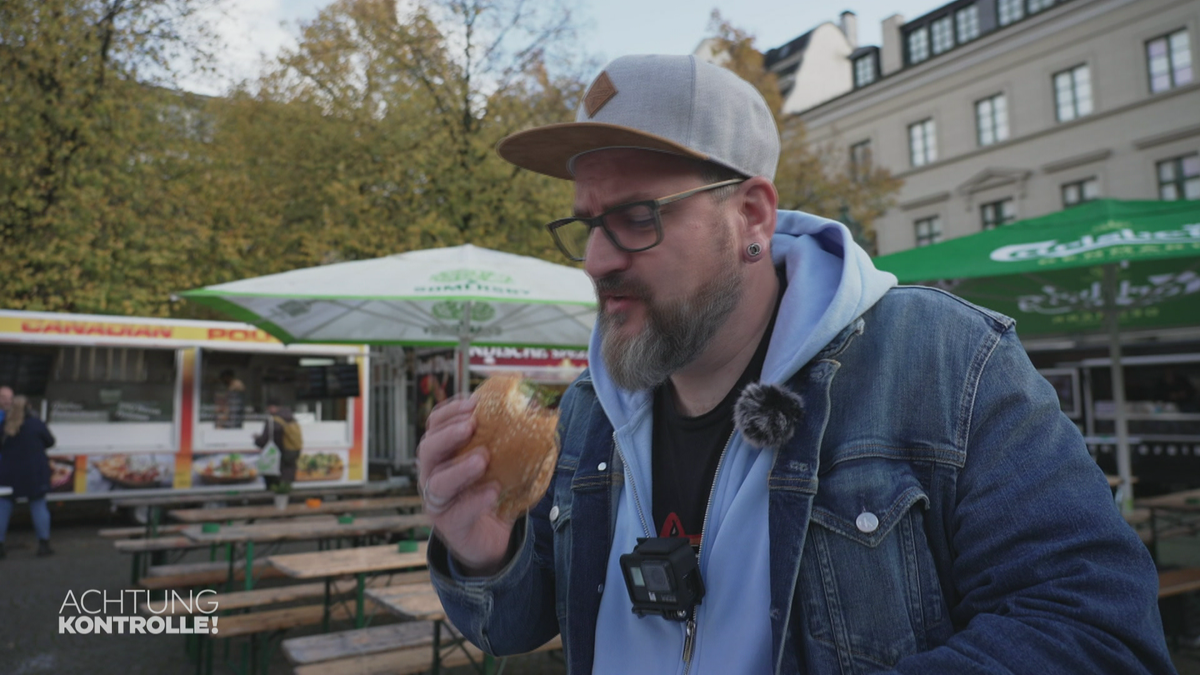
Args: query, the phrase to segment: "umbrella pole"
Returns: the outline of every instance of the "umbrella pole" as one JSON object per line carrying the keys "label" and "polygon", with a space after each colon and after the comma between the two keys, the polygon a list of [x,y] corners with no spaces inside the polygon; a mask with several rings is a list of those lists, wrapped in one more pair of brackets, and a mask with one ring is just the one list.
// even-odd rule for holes
{"label": "umbrella pole", "polygon": [[456,351],[456,393],[470,394],[470,382],[469,365],[470,355],[469,351],[470,343],[470,328],[472,303],[469,299],[463,303],[462,314],[459,330],[459,341]]}
{"label": "umbrella pole", "polygon": [[1113,391],[1115,429],[1117,440],[1117,460],[1120,483],[1117,490],[1117,501],[1123,513],[1130,513],[1133,509],[1133,487],[1127,416],[1118,320],[1119,313],[1116,303],[1117,268],[1114,264],[1104,265],[1104,293],[1105,313],[1109,331],[1110,367]]}

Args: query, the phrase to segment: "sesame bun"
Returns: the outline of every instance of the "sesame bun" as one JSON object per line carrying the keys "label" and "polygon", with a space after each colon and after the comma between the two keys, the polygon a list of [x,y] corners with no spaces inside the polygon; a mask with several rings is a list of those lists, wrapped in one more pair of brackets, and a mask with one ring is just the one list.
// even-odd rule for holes
{"label": "sesame bun", "polygon": [[462,455],[477,447],[486,446],[490,453],[490,463],[481,481],[498,481],[501,487],[497,510],[501,518],[514,519],[523,514],[540,500],[548,488],[558,456],[557,428],[558,411],[540,408],[532,392],[517,375],[496,375],[487,379],[473,394],[477,401],[474,414],[476,432],[458,454]]}

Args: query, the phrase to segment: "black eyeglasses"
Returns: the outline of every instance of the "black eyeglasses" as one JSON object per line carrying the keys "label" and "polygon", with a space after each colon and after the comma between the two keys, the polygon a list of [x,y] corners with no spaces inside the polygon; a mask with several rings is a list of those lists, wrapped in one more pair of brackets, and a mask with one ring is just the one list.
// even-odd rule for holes
{"label": "black eyeglasses", "polygon": [[546,225],[558,247],[567,257],[575,261],[585,261],[590,232],[597,227],[601,228],[610,241],[620,250],[631,253],[645,251],[661,243],[663,236],[660,207],[682,200],[696,194],[741,183],[746,179],[731,179],[695,188],[658,199],[634,202],[616,206],[594,217],[573,217],[556,220]]}

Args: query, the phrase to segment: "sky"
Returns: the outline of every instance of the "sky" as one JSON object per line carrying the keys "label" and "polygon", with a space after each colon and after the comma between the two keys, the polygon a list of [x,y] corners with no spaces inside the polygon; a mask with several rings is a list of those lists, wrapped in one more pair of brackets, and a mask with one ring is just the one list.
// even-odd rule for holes
{"label": "sky", "polygon": [[[585,49],[603,62],[632,53],[691,53],[706,34],[710,13],[716,9],[736,26],[756,35],[758,48],[763,51],[781,45],[825,21],[837,22],[840,11],[849,10],[857,14],[859,45],[880,44],[881,21],[896,12],[911,20],[944,4],[949,0],[852,0],[852,4],[829,4],[799,0],[708,0],[574,0],[567,3],[575,11]],[[228,0],[224,15],[215,19],[226,46],[222,53],[223,72],[235,74],[233,79],[252,78],[258,71],[263,57],[270,58],[284,47],[294,45],[298,22],[311,20],[330,0]],[[183,83],[185,89],[208,94],[222,94],[233,80],[186,78]]]}

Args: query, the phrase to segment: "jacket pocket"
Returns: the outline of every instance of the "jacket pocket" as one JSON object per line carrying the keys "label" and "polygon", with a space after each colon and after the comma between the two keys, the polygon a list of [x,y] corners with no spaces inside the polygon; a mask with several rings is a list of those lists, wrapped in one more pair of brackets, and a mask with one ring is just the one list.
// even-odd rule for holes
{"label": "jacket pocket", "polygon": [[929,648],[929,634],[947,620],[947,612],[924,530],[924,516],[930,500],[913,472],[914,465],[877,458],[866,458],[842,462],[820,480],[797,586],[809,635],[831,671],[848,675],[890,668],[903,657]]}

